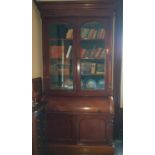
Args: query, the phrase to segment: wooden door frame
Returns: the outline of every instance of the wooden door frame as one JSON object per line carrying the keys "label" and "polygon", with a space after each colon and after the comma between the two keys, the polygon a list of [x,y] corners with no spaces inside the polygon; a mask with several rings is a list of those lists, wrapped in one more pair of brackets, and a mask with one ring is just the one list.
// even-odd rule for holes
{"label": "wooden door frame", "polygon": [[123,123],[122,119],[123,115],[123,110],[124,109],[120,108],[121,94],[121,81],[122,57],[122,51],[123,27],[123,0],[117,0],[116,4],[116,8],[115,25],[115,36],[114,51],[114,73],[113,77],[114,81],[113,86],[113,93],[115,105],[115,111],[114,128],[114,138],[116,139],[120,138],[120,132],[124,131],[123,130]]}

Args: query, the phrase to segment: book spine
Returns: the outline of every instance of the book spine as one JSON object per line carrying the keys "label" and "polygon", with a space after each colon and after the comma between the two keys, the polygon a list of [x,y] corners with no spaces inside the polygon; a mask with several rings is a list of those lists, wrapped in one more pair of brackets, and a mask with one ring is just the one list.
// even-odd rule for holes
{"label": "book spine", "polygon": [[101,58],[105,58],[105,50],[104,48],[101,52],[100,58],[103,59]]}
{"label": "book spine", "polygon": [[89,52],[85,49],[84,48],[83,58],[86,58],[87,56],[87,52]]}
{"label": "book spine", "polygon": [[100,49],[99,47],[96,51],[95,58],[99,58],[100,53]]}
{"label": "book spine", "polygon": [[96,39],[97,31],[96,29],[93,35],[93,39]]}
{"label": "book spine", "polygon": [[53,58],[53,46],[49,46],[49,57],[52,58]]}
{"label": "book spine", "polygon": [[87,49],[81,49],[81,58],[85,58],[84,57],[86,50]]}
{"label": "book spine", "polygon": [[89,58],[93,58],[94,50],[93,48],[90,52]]}
{"label": "book spine", "polygon": [[61,78],[62,86],[63,88],[64,76],[64,65],[63,67],[64,61],[64,42],[62,42],[62,46],[60,46],[61,48],[61,63],[62,67],[61,69],[62,73],[61,71]]}
{"label": "book spine", "polygon": [[96,70],[96,63],[92,63],[91,68],[91,74],[95,74]]}
{"label": "book spine", "polygon": [[89,39],[93,39],[94,37],[95,29],[91,29],[89,35]]}

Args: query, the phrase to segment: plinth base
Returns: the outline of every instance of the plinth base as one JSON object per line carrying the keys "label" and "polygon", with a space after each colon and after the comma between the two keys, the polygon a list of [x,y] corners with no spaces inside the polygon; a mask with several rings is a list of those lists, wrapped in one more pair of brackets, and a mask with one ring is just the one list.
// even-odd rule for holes
{"label": "plinth base", "polygon": [[115,149],[114,145],[110,146],[106,145],[88,145],[90,146],[86,145],[72,145],[54,144],[50,144],[52,145],[48,145],[49,155],[114,155]]}

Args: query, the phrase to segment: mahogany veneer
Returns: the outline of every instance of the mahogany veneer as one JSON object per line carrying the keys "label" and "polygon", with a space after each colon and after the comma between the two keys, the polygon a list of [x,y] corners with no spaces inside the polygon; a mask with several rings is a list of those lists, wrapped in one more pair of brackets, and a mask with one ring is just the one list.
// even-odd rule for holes
{"label": "mahogany veneer", "polygon": [[48,111],[57,112],[80,112],[84,113],[82,112],[88,113],[86,112],[96,113],[100,113],[100,112],[113,114],[114,112],[113,102],[112,98],[108,97],[107,98],[103,97],[53,97],[48,99],[48,104],[46,108]]}
{"label": "mahogany veneer", "polygon": [[[41,14],[42,19],[43,31],[43,82],[45,93],[46,98],[48,103],[46,107],[46,126],[47,146],[50,154],[58,155],[72,155],[81,154],[95,155],[99,154],[106,155],[114,155],[114,147],[112,143],[113,135],[113,129],[114,107],[112,96],[112,55],[111,55],[113,48],[113,33],[114,20],[113,20],[115,8],[115,0],[84,0],[86,1],[62,2],[36,2]],[[108,26],[106,33],[105,43],[105,47],[110,52],[106,52],[105,71],[106,71],[105,78],[105,89],[98,90],[94,89],[90,91],[88,90],[81,90],[80,85],[81,85],[80,76],[80,69],[78,68],[80,65],[80,60],[79,53],[81,48],[80,41],[80,25],[90,21],[95,21],[104,24]],[[49,23],[72,23],[74,31],[73,43],[74,55],[73,59],[74,89],[72,90],[68,90],[50,89],[50,74],[49,70],[50,66],[49,64],[50,60],[49,58],[48,31],[48,27]]]}
{"label": "mahogany veneer", "polygon": [[[98,97],[94,98],[88,97],[75,98],[63,97],[54,97],[48,99],[48,104],[46,108],[46,126],[47,124],[46,130],[48,142],[48,150],[55,150],[62,147],[57,144],[63,145],[61,144],[67,144],[70,146],[64,145],[64,149],[69,151],[69,146],[77,149],[82,151],[86,145],[89,148],[89,145],[99,147],[98,144],[104,151],[104,148],[112,146],[112,138],[113,124],[114,110],[114,106],[112,98],[108,98]],[[113,152],[114,147],[111,147],[111,152]],[[91,148],[87,150],[91,152]]]}
{"label": "mahogany veneer", "polygon": [[114,146],[110,147],[112,146],[106,146],[100,145],[96,146],[84,145],[86,146],[71,145],[67,145],[61,144],[63,145],[49,145],[50,151],[50,153],[56,155],[54,154],[65,155],[83,155],[85,154],[90,155],[88,154],[93,155],[114,155],[115,151],[114,153]]}

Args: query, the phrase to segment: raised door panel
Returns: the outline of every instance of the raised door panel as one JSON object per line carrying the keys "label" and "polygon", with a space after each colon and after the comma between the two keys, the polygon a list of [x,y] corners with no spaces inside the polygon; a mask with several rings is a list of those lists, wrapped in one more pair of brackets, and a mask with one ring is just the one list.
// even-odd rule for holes
{"label": "raised door panel", "polygon": [[102,117],[91,116],[87,116],[82,118],[79,120],[79,134],[78,132],[79,139],[79,143],[105,143],[107,139],[106,132],[106,120]]}
{"label": "raised door panel", "polygon": [[52,114],[48,114],[47,119],[46,129],[47,131],[47,137],[49,142],[73,142],[73,121],[71,117],[67,115]]}

